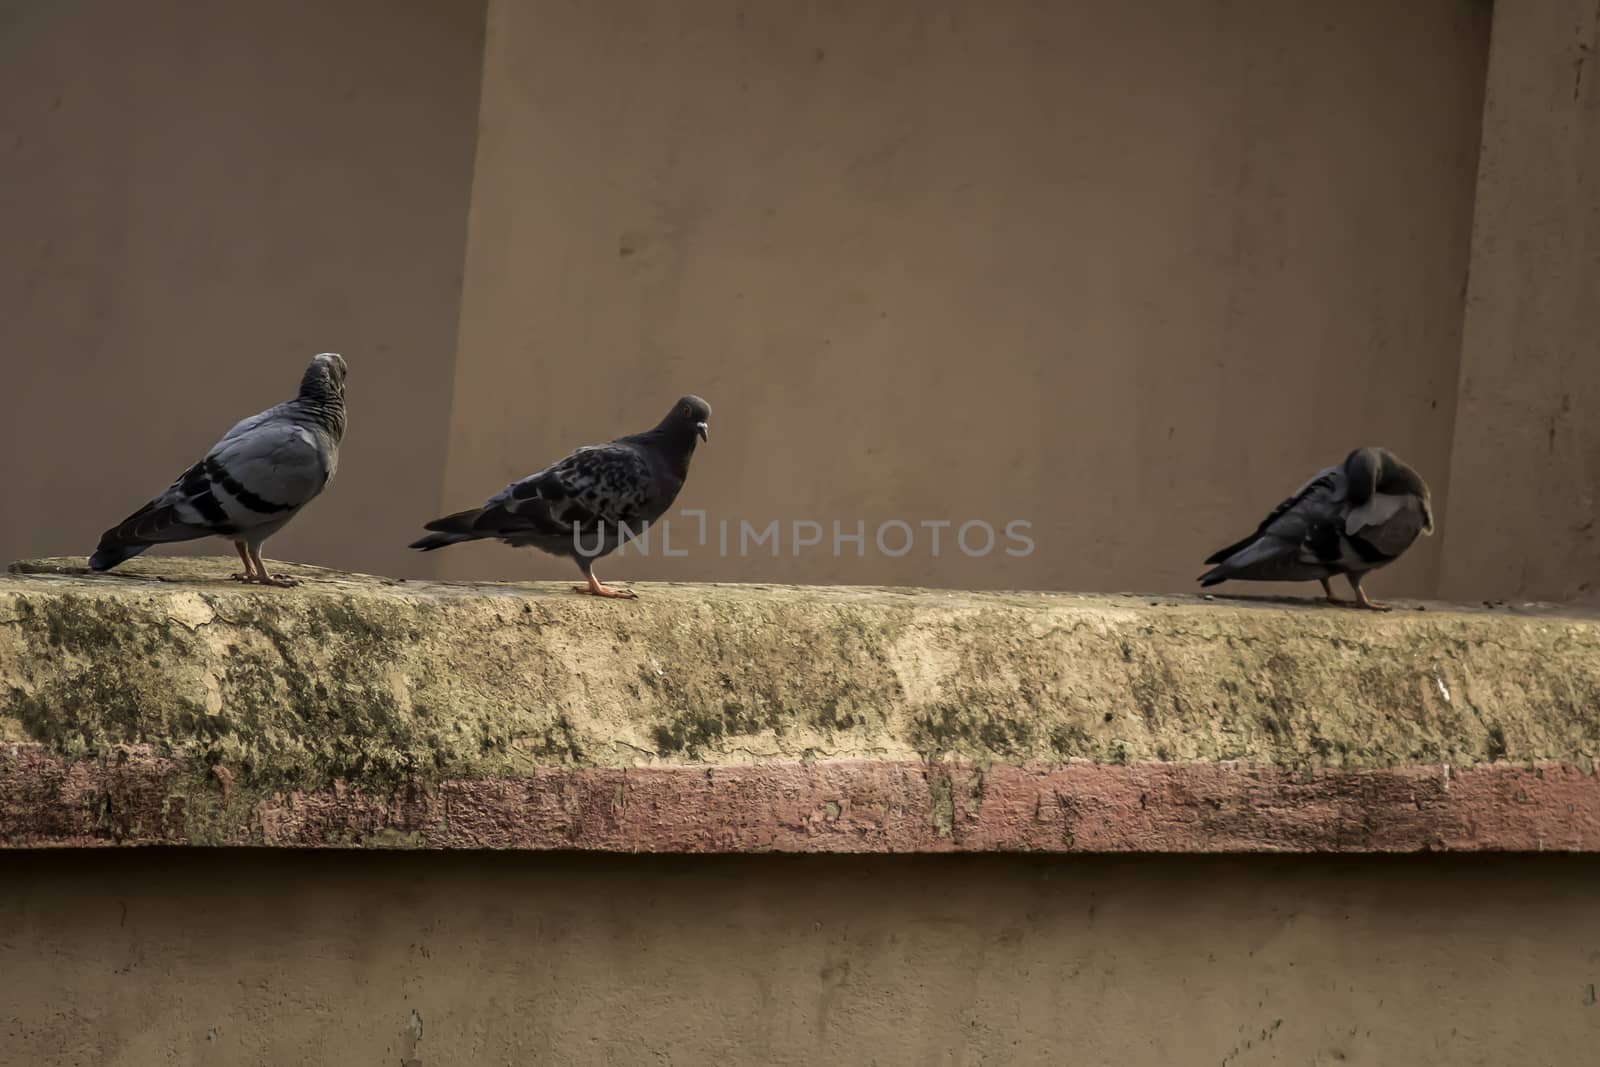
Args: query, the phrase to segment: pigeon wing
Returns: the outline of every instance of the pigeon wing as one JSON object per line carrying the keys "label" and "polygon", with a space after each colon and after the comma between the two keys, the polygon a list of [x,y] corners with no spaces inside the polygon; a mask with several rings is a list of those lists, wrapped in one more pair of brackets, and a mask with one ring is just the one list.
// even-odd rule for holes
{"label": "pigeon wing", "polygon": [[1324,498],[1330,498],[1341,490],[1341,471],[1339,467],[1329,467],[1320,471],[1277,505],[1259,524],[1252,534],[1214,553],[1205,560],[1206,564],[1219,564],[1249,547],[1259,539],[1273,531],[1286,538],[1293,531],[1302,528],[1312,514],[1321,512],[1323,508],[1319,506]]}
{"label": "pigeon wing", "polygon": [[1204,586],[1231,579],[1291,581],[1322,577],[1341,565],[1346,546],[1339,532],[1345,510],[1343,469],[1332,466],[1319,472],[1273,509],[1250,536],[1213,554],[1206,562],[1216,565],[1200,579]]}
{"label": "pigeon wing", "polygon": [[646,517],[653,482],[649,463],[635,446],[615,443],[581,448],[554,465],[510,485],[486,503],[472,529],[488,536],[513,537],[518,533],[568,537],[574,529],[590,529],[601,523],[612,528],[619,524],[638,530]]}
{"label": "pigeon wing", "polygon": [[1422,501],[1413,494],[1394,494],[1378,492],[1373,494],[1364,506],[1352,510],[1345,520],[1345,533],[1363,555],[1375,563],[1390,562],[1407,550],[1429,524]]}
{"label": "pigeon wing", "polygon": [[202,464],[214,494],[230,516],[231,524],[240,531],[279,520],[305,506],[323,490],[334,470],[334,450],[325,433],[284,415],[237,427],[211,450]]}
{"label": "pigeon wing", "polygon": [[134,538],[156,543],[212,535],[232,536],[272,523],[280,524],[316,496],[327,482],[328,464],[314,432],[286,418],[265,419],[260,416],[241,423],[146,507],[127,520]]}

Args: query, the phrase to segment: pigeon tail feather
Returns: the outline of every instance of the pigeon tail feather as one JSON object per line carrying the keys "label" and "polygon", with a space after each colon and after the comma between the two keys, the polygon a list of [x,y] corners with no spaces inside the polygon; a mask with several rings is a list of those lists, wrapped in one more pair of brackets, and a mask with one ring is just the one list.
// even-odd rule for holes
{"label": "pigeon tail feather", "polygon": [[98,572],[108,571],[125,561],[144,552],[150,545],[142,543],[132,543],[124,542],[107,544],[105,539],[88,560],[89,569]]}
{"label": "pigeon tail feather", "polygon": [[451,533],[432,533],[412,543],[407,547],[426,552],[449,546],[455,544],[467,542],[479,539],[475,535]]}
{"label": "pigeon tail feather", "polygon": [[1198,580],[1203,588],[1231,580],[1246,581],[1282,581],[1287,582],[1317,579],[1341,573],[1342,567],[1330,564],[1309,563],[1296,557],[1292,546],[1266,541],[1257,544],[1234,556],[1202,575]]}
{"label": "pigeon tail feather", "polygon": [[116,526],[105,531],[88,562],[91,571],[106,571],[158,544],[170,540],[185,540],[204,535],[204,531],[194,531],[182,524],[170,507],[148,504]]}
{"label": "pigeon tail feather", "polygon": [[448,515],[425,524],[424,528],[435,532],[412,543],[408,547],[422,551],[429,551],[455,544],[480,539],[482,534],[474,531],[473,526],[482,513],[482,509],[474,508]]}
{"label": "pigeon tail feather", "polygon": [[475,523],[482,514],[483,508],[472,508],[442,517],[425,524],[423,529],[439,532],[464,534],[473,532]]}
{"label": "pigeon tail feather", "polygon": [[1221,564],[1230,557],[1250,546],[1259,536],[1259,532],[1250,535],[1228,546],[1217,551],[1207,558],[1204,562],[1209,565]]}

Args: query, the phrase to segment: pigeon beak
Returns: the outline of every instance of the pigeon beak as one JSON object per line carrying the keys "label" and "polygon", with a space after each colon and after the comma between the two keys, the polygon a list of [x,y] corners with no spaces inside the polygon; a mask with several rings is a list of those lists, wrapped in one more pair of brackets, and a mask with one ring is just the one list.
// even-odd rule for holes
{"label": "pigeon beak", "polygon": [[708,441],[708,424],[704,421],[700,421],[695,424],[697,432],[702,441]]}

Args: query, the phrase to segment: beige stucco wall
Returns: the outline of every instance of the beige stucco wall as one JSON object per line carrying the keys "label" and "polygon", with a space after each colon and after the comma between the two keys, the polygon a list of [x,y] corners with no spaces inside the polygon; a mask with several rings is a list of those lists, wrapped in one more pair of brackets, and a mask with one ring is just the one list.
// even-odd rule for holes
{"label": "beige stucco wall", "polygon": [[318,351],[341,350],[351,362],[351,429],[334,489],[269,546],[269,554],[385,572],[407,565],[404,530],[439,498],[476,121],[483,11],[481,2],[359,0],[333,5],[263,0],[228,3],[19,0],[0,7],[0,99],[4,99],[4,195],[0,197],[0,346],[5,363],[0,556],[91,551],[100,533],[163,488],[236,420],[292,395],[307,359]]}
{"label": "beige stucco wall", "polygon": [[484,853],[397,855],[156,851],[110,854],[13,854],[7,858],[7,906],[0,909],[0,1063],[18,1067],[324,1063],[467,1065],[539,1062],[569,1064],[1025,1064],[1324,1064],[1492,1065],[1589,1063],[1600,1026],[1593,947],[1600,933],[1592,892],[1600,867],[1592,858],[1197,859],[863,858],[606,858]]}
{"label": "beige stucco wall", "polygon": [[0,205],[0,343],[8,358],[0,558],[87,551],[102,530],[163,485],[235,419],[285,395],[310,352],[337,347],[351,358],[353,423],[339,482],[268,554],[398,575],[566,577],[568,564],[488,544],[421,558],[402,547],[440,506],[461,507],[571,448],[649,423],[680,390],[703,391],[718,412],[682,503],[734,522],[923,520],[1032,521],[1032,557],[931,555],[926,530],[906,559],[829,553],[765,555],[610,561],[605,575],[1064,588],[1188,589],[1204,553],[1242,530],[1304,475],[1360,440],[1390,443],[1433,480],[1444,532],[1373,583],[1376,594],[1565,599],[1596,596],[1600,362],[1589,351],[1595,304],[1583,136],[1593,100],[1593,12],[1573,3],[1501,0],[1489,65],[1490,5],[1474,0],[1253,3],[752,4],[502,3],[482,4],[23,3],[0,10],[8,190]]}
{"label": "beige stucco wall", "polygon": [[[1038,549],[1030,558],[930,556],[927,539],[904,559],[821,555],[610,562],[601,574],[1088,589],[1189,588],[1205,554],[1243,532],[1308,474],[1363,441],[1385,442],[1413,461],[1445,496],[1489,14],[1474,0],[1120,3],[609,3],[491,3],[474,201],[445,488],[451,507],[464,506],[578,445],[651,424],[681,391],[702,392],[717,412],[682,502],[736,521],[865,519],[1032,520]],[[442,552],[444,575],[568,576],[571,565],[484,545]],[[1374,585],[1386,592],[1431,592],[1438,560],[1431,542]]]}
{"label": "beige stucco wall", "polygon": [[1441,595],[1463,599],[1482,595],[1559,600],[1600,598],[1600,320],[1600,226],[1596,226],[1596,182],[1600,180],[1600,141],[1594,134],[1600,108],[1600,15],[1593,4],[1566,0],[1501,0],[1496,9],[1483,134],[1483,162],[1477,197],[1471,283],[1466,311],[1451,501],[1447,511]]}

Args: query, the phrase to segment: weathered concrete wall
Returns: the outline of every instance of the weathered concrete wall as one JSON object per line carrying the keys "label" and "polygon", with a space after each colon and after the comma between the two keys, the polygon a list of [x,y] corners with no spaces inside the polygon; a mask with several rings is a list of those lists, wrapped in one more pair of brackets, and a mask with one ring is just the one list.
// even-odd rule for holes
{"label": "weathered concrete wall", "polygon": [[[1488,20],[1482,0],[1335,0],[818,3],[492,2],[445,495],[463,507],[575,446],[654,422],[681,391],[701,392],[717,411],[682,503],[733,520],[807,519],[872,529],[885,519],[1032,520],[1038,549],[1031,557],[932,555],[928,536],[903,559],[843,552],[657,555],[634,568],[640,576],[996,588],[1187,590],[1205,554],[1238,535],[1310,473],[1367,439],[1391,444],[1446,491]],[[443,576],[567,578],[566,563],[478,544],[438,554]],[[1437,547],[1430,541],[1376,582],[1386,593],[1432,594]]]}
{"label": "weathered concrete wall", "polygon": [[179,0],[11,0],[0,6],[0,172],[0,346],[5,362],[0,442],[8,485],[0,506],[0,557],[91,551],[100,533],[165,486],[237,420],[291,395],[307,360],[318,351],[341,350],[350,361],[351,428],[337,482],[268,552],[381,572],[409,566],[405,532],[439,500],[474,146],[482,39],[483,0],[232,0],[226,4]]}
{"label": "weathered concrete wall", "polygon": [[1480,595],[1561,600],[1600,598],[1600,295],[1600,232],[1596,212],[1600,165],[1600,10],[1585,0],[1497,0],[1489,74],[1453,463],[1452,499],[1444,514],[1445,552],[1440,591],[1449,598]]}
{"label": "weathered concrete wall", "polygon": [[0,731],[14,745],[0,751],[0,844],[238,843],[672,851],[1231,850],[1600,849],[1600,790],[1592,766],[1600,744],[1600,620],[1429,609],[1378,616],[1322,606],[1266,606],[1201,600],[737,586],[649,586],[642,600],[624,605],[575,596],[568,587],[405,583],[317,571],[300,591],[240,589],[223,560],[134,562],[126,575],[22,574],[0,581]]}
{"label": "weathered concrete wall", "polygon": [[0,1064],[17,1067],[367,1063],[427,1067],[485,1064],[1118,1064],[1132,1067],[1403,1064],[1417,1066],[1590,1063],[1600,1019],[1596,998],[1600,863],[1591,857],[1321,859],[1315,858],[732,857],[708,858],[163,852],[6,855],[0,939]]}

